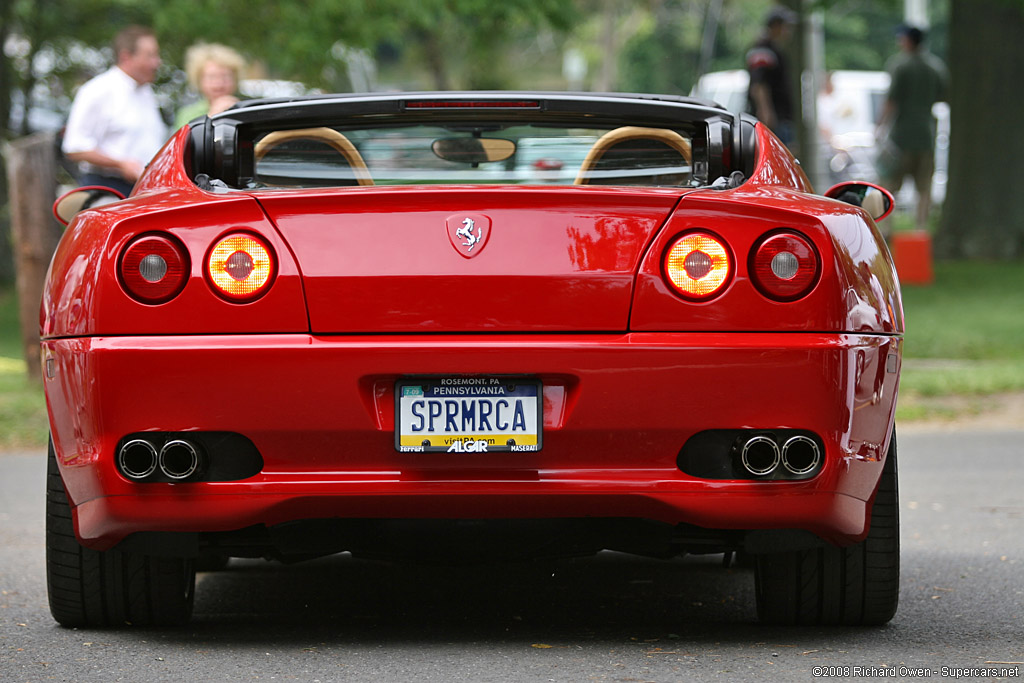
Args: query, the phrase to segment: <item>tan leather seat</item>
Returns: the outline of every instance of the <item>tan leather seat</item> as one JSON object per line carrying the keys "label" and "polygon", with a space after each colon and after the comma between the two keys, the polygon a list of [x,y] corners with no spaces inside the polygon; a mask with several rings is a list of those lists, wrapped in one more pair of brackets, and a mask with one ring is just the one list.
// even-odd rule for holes
{"label": "tan leather seat", "polygon": [[609,150],[628,142],[638,140],[656,141],[678,152],[688,165],[692,160],[692,152],[690,142],[677,132],[667,129],[631,126],[624,126],[609,131],[600,137],[590,149],[581,166],[574,184],[579,185],[588,184],[589,175]]}
{"label": "tan leather seat", "polygon": [[271,132],[265,136],[256,144],[254,152],[255,160],[259,161],[273,148],[283,143],[296,140],[311,140],[325,143],[335,150],[344,157],[352,169],[354,177],[359,185],[366,186],[374,184],[368,168],[356,147],[341,133],[330,128],[323,127]]}

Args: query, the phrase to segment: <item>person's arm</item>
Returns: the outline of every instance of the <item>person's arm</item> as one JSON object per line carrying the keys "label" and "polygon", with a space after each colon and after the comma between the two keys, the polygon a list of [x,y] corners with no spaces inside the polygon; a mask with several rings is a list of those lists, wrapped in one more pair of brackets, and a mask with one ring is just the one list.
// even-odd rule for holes
{"label": "person's arm", "polygon": [[880,113],[876,129],[876,139],[881,140],[887,135],[896,117],[898,108],[897,101],[903,90],[903,71],[889,63],[886,67],[890,74],[890,85]]}
{"label": "person's arm", "polygon": [[770,129],[774,130],[777,123],[777,116],[772,101],[770,90],[767,84],[762,82],[755,82],[750,85],[751,98],[754,103],[756,117]]}
{"label": "person's arm", "polygon": [[775,54],[770,48],[763,46],[757,46],[748,51],[746,58],[746,64],[749,77],[749,95],[756,117],[770,129],[775,130],[778,122],[777,114],[773,102],[769,74],[780,66]]}
{"label": "person's arm", "polygon": [[143,171],[143,166],[134,160],[124,159],[115,159],[96,149],[83,151],[66,153],[67,158],[75,162],[83,162],[112,171],[112,175],[119,176],[130,182],[136,182]]}
{"label": "person's arm", "polygon": [[875,135],[877,139],[882,139],[887,132],[895,116],[896,106],[892,100],[888,98],[884,101],[877,125]]}

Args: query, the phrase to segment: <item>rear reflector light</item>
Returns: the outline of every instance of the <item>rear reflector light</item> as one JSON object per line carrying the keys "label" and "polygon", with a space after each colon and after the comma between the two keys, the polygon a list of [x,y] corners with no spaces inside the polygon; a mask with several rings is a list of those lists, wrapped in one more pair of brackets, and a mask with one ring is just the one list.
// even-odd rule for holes
{"label": "rear reflector light", "polygon": [[723,241],[709,233],[695,232],[683,235],[675,241],[666,253],[664,261],[665,274],[668,281],[679,294],[693,300],[701,300],[710,298],[721,292],[731,276],[732,266],[728,250]]}
{"label": "rear reflector light", "polygon": [[207,273],[211,282],[219,293],[233,300],[240,301],[250,301],[262,295],[270,286],[274,273],[274,261],[269,247],[262,241],[252,235],[244,234],[234,234],[223,238],[217,242],[207,257]]}
{"label": "rear reflector light", "polygon": [[119,270],[121,283],[128,294],[142,303],[151,304],[163,303],[177,296],[185,285],[190,271],[189,261],[186,249],[175,239],[168,235],[149,234],[141,236],[130,243],[122,254]]}
{"label": "rear reflector light", "polygon": [[820,261],[810,241],[800,234],[789,232],[773,233],[762,239],[754,249],[750,268],[753,281],[760,291],[770,298],[782,301],[790,301],[803,297],[812,289],[817,280],[820,269]]}

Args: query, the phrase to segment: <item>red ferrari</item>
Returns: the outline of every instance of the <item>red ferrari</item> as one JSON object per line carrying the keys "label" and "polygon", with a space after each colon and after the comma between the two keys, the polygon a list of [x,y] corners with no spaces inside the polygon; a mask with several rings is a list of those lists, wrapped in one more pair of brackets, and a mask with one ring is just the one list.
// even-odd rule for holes
{"label": "red ferrari", "polygon": [[761,123],[700,100],[651,95],[445,92],[255,100],[181,128],[154,158],[129,198],[119,201],[100,190],[80,190],[58,201],[56,212],[70,223],[51,265],[40,318],[51,437],[47,492],[47,570],[51,613],[64,626],[183,623],[191,615],[196,566],[232,557],[301,559],[343,552],[401,558],[435,555],[503,560],[615,551],[667,558],[692,553],[739,553],[754,563],[758,612],[762,621],[805,624],[882,624],[897,607],[899,562],[894,411],[901,363],[903,316],[894,265],[875,225],[891,208],[892,197],[875,186],[849,182],[816,196],[798,162]]}

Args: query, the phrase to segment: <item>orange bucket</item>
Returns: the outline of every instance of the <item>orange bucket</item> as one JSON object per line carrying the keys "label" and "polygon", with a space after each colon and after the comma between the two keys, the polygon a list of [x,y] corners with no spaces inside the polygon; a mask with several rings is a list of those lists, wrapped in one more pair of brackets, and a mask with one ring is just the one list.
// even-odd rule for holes
{"label": "orange bucket", "polygon": [[931,284],[934,280],[931,240],[930,234],[923,230],[898,233],[893,235],[891,243],[893,256],[901,284]]}

